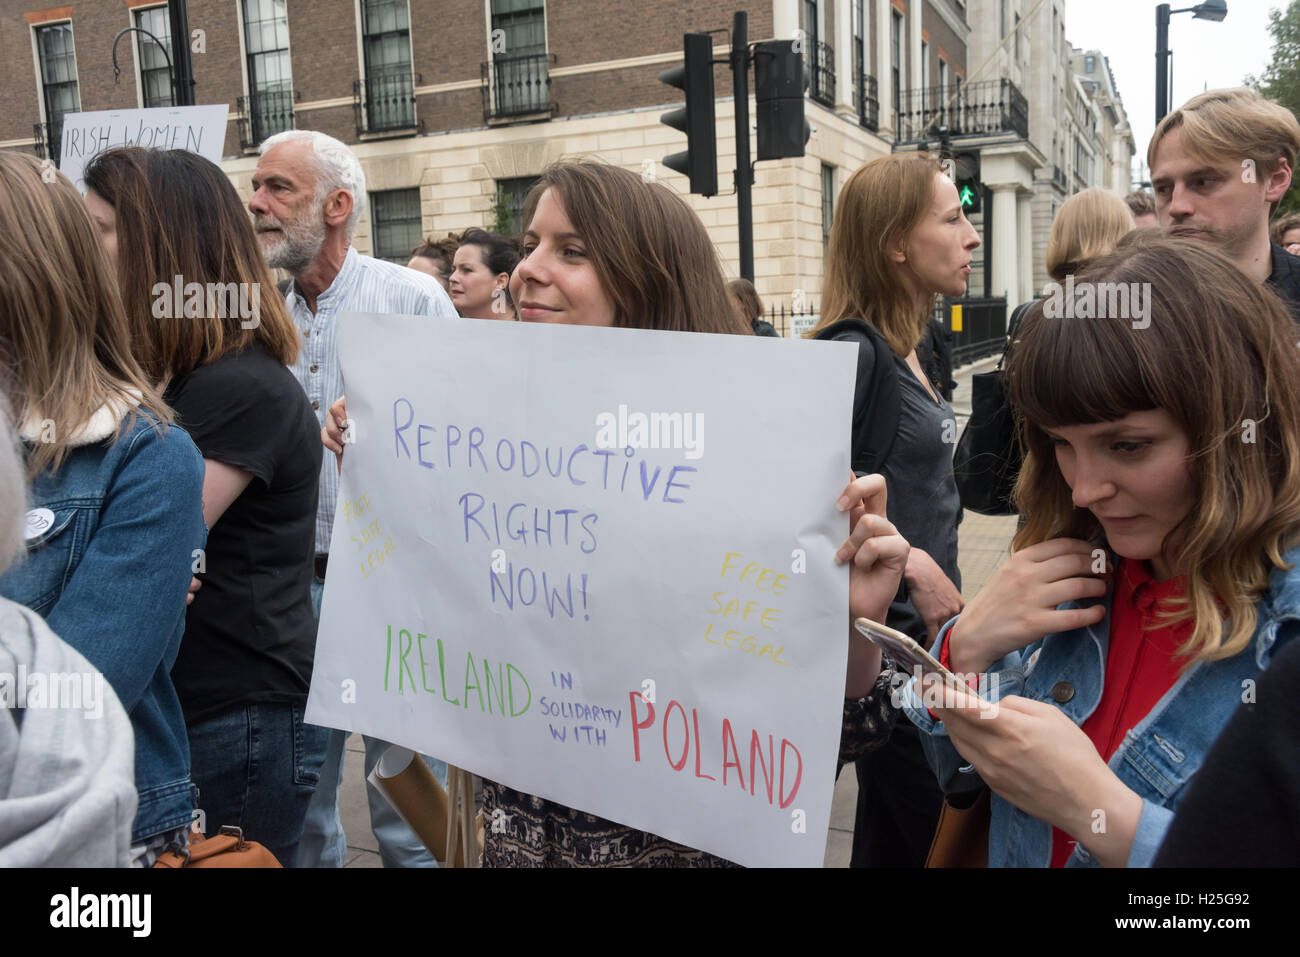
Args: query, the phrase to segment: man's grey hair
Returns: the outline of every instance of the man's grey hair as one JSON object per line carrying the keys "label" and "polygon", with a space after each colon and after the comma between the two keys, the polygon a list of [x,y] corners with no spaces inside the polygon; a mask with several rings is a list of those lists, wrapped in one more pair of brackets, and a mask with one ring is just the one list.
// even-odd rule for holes
{"label": "man's grey hair", "polygon": [[25,463],[20,448],[10,411],[10,405],[0,393],[0,573],[4,572],[24,550],[27,500]]}
{"label": "man's grey hair", "polygon": [[282,143],[305,142],[310,143],[316,186],[315,198],[318,205],[322,204],[327,194],[336,189],[346,190],[352,197],[353,209],[344,226],[348,238],[352,237],[366,204],[366,187],[364,171],[352,150],[344,143],[319,131],[307,130],[289,130],[271,136],[262,143],[259,150],[261,154]]}

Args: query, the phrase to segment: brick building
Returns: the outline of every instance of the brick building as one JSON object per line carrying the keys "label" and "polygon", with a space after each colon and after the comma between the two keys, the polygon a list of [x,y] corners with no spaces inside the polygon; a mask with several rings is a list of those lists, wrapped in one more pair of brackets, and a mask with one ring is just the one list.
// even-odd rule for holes
{"label": "brick building", "polygon": [[[686,195],[686,179],[661,165],[662,157],[685,148],[684,135],[658,122],[661,113],[680,104],[680,93],[658,81],[658,72],[681,61],[683,32],[715,30],[714,58],[725,59],[733,10],[748,12],[750,41],[802,36],[808,70],[806,114],[813,132],[804,158],[758,163],[753,196],[756,280],[761,294],[778,303],[818,295],[824,246],[838,189],[857,166],[897,148],[916,148],[921,123],[959,89],[966,75],[967,16],[965,0],[746,0],[649,3],[629,0],[188,0],[196,102],[229,104],[223,167],[246,195],[261,138],[290,127],[322,130],[352,145],[365,167],[371,200],[355,241],[360,250],[400,261],[421,236],[493,223],[501,207],[515,215],[528,184],[551,160],[588,154],[652,175]],[[48,152],[66,112],[170,105],[168,65],[153,39],[130,31],[117,42],[118,82],[111,65],[114,37],[127,26],[147,29],[171,49],[166,4],[151,0],[82,0],[59,7],[34,8],[41,0],[0,0],[0,48],[12,68],[0,85],[0,147]],[[731,189],[735,150],[730,70],[716,67],[719,196],[687,197],[713,235],[729,275],[738,275],[737,212]]]}

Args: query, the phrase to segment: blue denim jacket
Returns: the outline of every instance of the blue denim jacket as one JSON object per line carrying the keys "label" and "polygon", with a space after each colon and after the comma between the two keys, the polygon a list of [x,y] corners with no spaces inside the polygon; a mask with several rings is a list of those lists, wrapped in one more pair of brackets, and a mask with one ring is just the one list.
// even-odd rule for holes
{"label": "blue denim jacket", "polygon": [[43,615],[51,629],[101,671],[130,716],[135,740],[135,779],[139,800],[132,836],[134,842],[189,823],[195,806],[186,725],[169,673],[181,643],[194,552],[207,540],[202,512],[203,458],[185,432],[174,425],[159,432],[157,420],[140,411],[115,441],[73,446],[56,474],[46,469],[31,484],[29,508],[52,511],[53,522],[27,544],[27,555],[0,578],[0,594]]}
{"label": "blue denim jacket", "polygon": [[[1300,550],[1297,546],[1283,555],[1292,571],[1272,570],[1269,592],[1255,605],[1259,620],[1250,646],[1230,659],[1198,663],[1183,673],[1142,722],[1128,731],[1107,766],[1143,800],[1143,808],[1127,866],[1150,866],[1190,778],[1199,770],[1213,742],[1266,667],[1280,631],[1286,641],[1300,634]],[[1096,625],[1052,635],[1002,659],[981,680],[981,695],[992,701],[1014,694],[1057,707],[1079,726],[1092,714],[1101,699],[1110,628],[1109,594],[1106,617]],[[1051,865],[1052,827],[993,794],[990,808],[989,867],[1045,867]],[[970,793],[984,784],[952,746],[942,722],[936,722],[922,705],[912,678],[903,691],[902,704],[910,719],[924,732],[921,743],[942,787],[948,794]],[[1067,861],[1066,867],[1100,866],[1080,843]],[[1055,684],[1070,681],[1076,693],[1065,704],[1056,703],[1051,693]],[[933,652],[936,656],[956,617],[940,631]],[[1060,607],[1080,607],[1075,601]]]}

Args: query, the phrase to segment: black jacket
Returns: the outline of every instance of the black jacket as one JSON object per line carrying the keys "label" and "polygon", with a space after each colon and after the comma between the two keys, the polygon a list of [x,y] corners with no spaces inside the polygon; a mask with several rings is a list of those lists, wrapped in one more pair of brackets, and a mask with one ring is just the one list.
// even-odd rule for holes
{"label": "black jacket", "polygon": [[1283,299],[1297,323],[1300,323],[1300,257],[1289,254],[1278,243],[1271,243],[1272,270],[1267,280],[1268,285]]}

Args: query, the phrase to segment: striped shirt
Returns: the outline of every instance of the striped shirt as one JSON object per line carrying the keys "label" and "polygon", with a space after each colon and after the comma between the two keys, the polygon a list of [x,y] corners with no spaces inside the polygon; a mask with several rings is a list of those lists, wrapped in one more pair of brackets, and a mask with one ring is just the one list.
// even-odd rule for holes
{"label": "striped shirt", "polygon": [[[458,318],[446,292],[436,280],[423,273],[357,253],[354,248],[349,248],[342,266],[330,286],[318,297],[314,316],[293,284],[285,300],[302,342],[297,360],[289,368],[306,392],[320,425],[324,426],[330,405],[344,393],[337,349],[337,316],[344,311],[399,314]],[[335,456],[327,453],[322,461],[316,521],[315,552],[326,553],[329,549],[339,483]]]}

